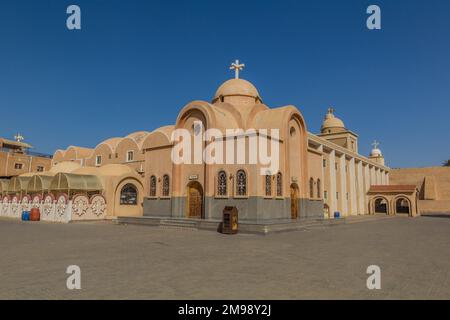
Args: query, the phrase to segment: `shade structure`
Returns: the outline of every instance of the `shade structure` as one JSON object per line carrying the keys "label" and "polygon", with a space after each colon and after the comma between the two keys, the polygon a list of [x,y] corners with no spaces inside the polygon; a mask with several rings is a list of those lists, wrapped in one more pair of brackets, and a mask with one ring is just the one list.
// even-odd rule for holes
{"label": "shade structure", "polygon": [[103,186],[100,180],[97,176],[91,175],[86,175],[67,173],[59,173],[54,176],[50,184],[49,191],[60,192],[66,192],[69,194],[72,192],[88,192],[99,191],[103,190]]}
{"label": "shade structure", "polygon": [[54,177],[53,175],[34,175],[29,181],[27,187],[27,193],[31,194],[42,193],[47,192]]}
{"label": "shade structure", "polygon": [[10,180],[4,179],[0,179],[0,196],[1,196],[5,195],[8,191],[8,187]]}
{"label": "shade structure", "polygon": [[31,180],[31,176],[18,176],[12,178],[8,186],[8,194],[14,194],[21,195],[26,192],[27,186],[28,186],[28,182]]}

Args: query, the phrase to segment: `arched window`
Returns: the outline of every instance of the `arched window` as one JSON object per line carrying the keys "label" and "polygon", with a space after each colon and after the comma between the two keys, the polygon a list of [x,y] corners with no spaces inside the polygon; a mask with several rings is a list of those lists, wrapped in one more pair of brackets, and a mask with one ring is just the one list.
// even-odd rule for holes
{"label": "arched window", "polygon": [[239,196],[246,196],[247,194],[247,179],[246,174],[244,170],[239,170],[238,172],[237,170],[236,179],[237,183],[236,184],[236,194]]}
{"label": "arched window", "polygon": [[268,197],[272,196],[272,176],[268,175],[266,175],[265,178],[265,193],[266,197]]}
{"label": "arched window", "polygon": [[317,198],[321,199],[322,198],[321,189],[321,181],[319,178],[317,181]]}
{"label": "arched window", "polygon": [[226,196],[227,194],[227,176],[226,172],[222,170],[218,173],[217,190],[219,196]]}
{"label": "arched window", "polygon": [[276,182],[276,188],[277,196],[280,197],[282,196],[282,175],[280,171],[277,175]]}
{"label": "arched window", "polygon": [[163,197],[167,197],[170,196],[170,180],[169,175],[164,175],[163,178],[162,195]]}
{"label": "arched window", "polygon": [[314,198],[314,180],[311,176],[309,183],[310,194],[310,198]]}
{"label": "arched window", "polygon": [[157,181],[155,176],[153,174],[150,178],[150,196],[152,197],[156,197],[156,189]]}
{"label": "arched window", "polygon": [[137,189],[133,184],[126,184],[122,189],[120,195],[120,204],[123,205],[137,205],[138,198]]}

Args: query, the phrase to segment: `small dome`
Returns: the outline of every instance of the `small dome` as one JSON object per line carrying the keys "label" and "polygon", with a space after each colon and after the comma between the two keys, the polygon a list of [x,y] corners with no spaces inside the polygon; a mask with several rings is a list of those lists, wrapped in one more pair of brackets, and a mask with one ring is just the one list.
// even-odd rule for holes
{"label": "small dome", "polygon": [[375,149],[372,149],[370,156],[373,157],[381,157],[382,155],[381,150],[377,148],[373,148]]}
{"label": "small dome", "polygon": [[377,141],[374,141],[372,145],[374,147],[371,152],[370,155],[370,157],[382,157],[382,153],[380,149],[378,148],[379,144]]}
{"label": "small dome", "polygon": [[321,128],[321,132],[324,133],[328,133],[329,130],[333,131],[335,131],[331,129],[345,129],[345,126],[342,120],[334,116],[334,110],[333,108],[329,108],[327,113],[324,119],[324,121]]}
{"label": "small dome", "polygon": [[261,99],[258,91],[254,85],[248,81],[241,79],[231,79],[222,84],[218,89],[214,97],[214,101],[221,97],[232,96],[244,96]]}

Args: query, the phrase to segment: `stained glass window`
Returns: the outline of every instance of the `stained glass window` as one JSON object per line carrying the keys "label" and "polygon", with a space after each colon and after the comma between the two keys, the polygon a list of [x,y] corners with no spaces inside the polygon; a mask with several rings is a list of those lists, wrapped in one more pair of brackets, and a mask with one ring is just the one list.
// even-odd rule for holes
{"label": "stained glass window", "polygon": [[310,198],[314,198],[314,179],[312,178],[311,177],[309,182],[310,194]]}
{"label": "stained glass window", "polygon": [[136,187],[132,184],[127,184],[122,188],[120,196],[120,204],[123,205],[137,205],[137,200],[138,202],[137,195],[137,191]]}
{"label": "stained glass window", "polygon": [[220,171],[218,175],[218,195],[221,196],[226,196],[227,194],[227,175],[225,171]]}
{"label": "stained glass window", "polygon": [[152,197],[156,197],[156,185],[157,183],[156,178],[153,174],[150,179],[150,196]]}
{"label": "stained glass window", "polygon": [[280,171],[277,175],[276,185],[277,189],[277,196],[280,197],[282,196],[282,175]]}
{"label": "stained glass window", "polygon": [[320,198],[318,199],[322,198],[321,191],[321,181],[319,178],[317,181],[317,198]]}
{"label": "stained glass window", "polygon": [[170,179],[168,175],[164,175],[163,178],[163,185],[162,194],[164,197],[168,197],[170,194]]}
{"label": "stained glass window", "polygon": [[270,175],[266,175],[265,178],[265,195],[268,197],[272,195],[272,180]]}
{"label": "stained glass window", "polygon": [[236,192],[238,196],[243,196],[247,195],[247,179],[246,174],[244,170],[239,170],[236,175],[237,179],[237,183],[236,188],[237,188]]}

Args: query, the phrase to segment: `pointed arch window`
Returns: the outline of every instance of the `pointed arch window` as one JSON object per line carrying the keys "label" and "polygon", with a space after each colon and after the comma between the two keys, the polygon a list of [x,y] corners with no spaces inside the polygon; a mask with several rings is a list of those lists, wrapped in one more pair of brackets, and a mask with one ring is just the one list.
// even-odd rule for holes
{"label": "pointed arch window", "polygon": [[221,170],[218,174],[217,189],[219,197],[220,196],[226,196],[227,194],[227,175],[225,171]]}
{"label": "pointed arch window", "polygon": [[321,189],[321,181],[319,178],[317,181],[317,198],[321,199],[322,198]]}
{"label": "pointed arch window", "polygon": [[282,197],[282,174],[280,171],[277,175],[276,180],[276,191],[277,197]]}
{"label": "pointed arch window", "polygon": [[169,175],[164,175],[163,177],[163,181],[162,196],[165,197],[169,197],[170,195],[170,180]]}
{"label": "pointed arch window", "polygon": [[156,187],[157,183],[156,176],[152,175],[150,178],[150,196],[152,197],[156,197]]}
{"label": "pointed arch window", "polygon": [[310,198],[314,198],[314,180],[311,176],[309,183],[310,194]]}
{"label": "pointed arch window", "polygon": [[266,175],[265,178],[265,193],[266,197],[268,197],[272,196],[272,176],[270,175]]}
{"label": "pointed arch window", "polygon": [[239,170],[238,172],[237,170],[236,179],[237,183],[236,184],[236,192],[237,196],[246,196],[247,194],[247,179],[246,172],[243,170]]}

